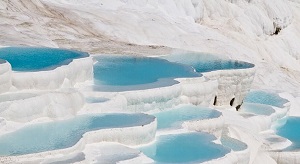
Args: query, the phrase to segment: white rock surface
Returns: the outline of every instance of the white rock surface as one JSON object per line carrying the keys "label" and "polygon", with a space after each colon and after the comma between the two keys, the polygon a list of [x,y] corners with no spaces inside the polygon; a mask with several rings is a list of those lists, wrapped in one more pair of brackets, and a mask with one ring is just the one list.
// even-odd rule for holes
{"label": "white rock surface", "polygon": [[44,90],[51,89],[55,89],[64,87],[70,87],[74,86],[78,82],[83,82],[87,80],[92,80],[93,76],[93,61],[91,57],[75,59],[67,65],[64,65],[52,70],[33,72],[12,72],[12,84],[15,88],[20,89],[40,89]]}
{"label": "white rock surface", "polygon": [[12,84],[11,83],[11,78],[12,74],[11,65],[6,61],[0,59],[0,94],[5,92],[9,90]]}
{"label": "white rock surface", "polygon": [[28,122],[38,118],[44,117],[48,117],[54,119],[58,119],[69,116],[75,116],[79,110],[83,107],[85,101],[81,93],[71,90],[70,91],[58,92],[46,92],[42,93],[36,92],[37,93],[32,92],[26,93],[27,92],[13,93],[7,93],[0,95],[0,117],[4,118],[9,121],[24,122]]}

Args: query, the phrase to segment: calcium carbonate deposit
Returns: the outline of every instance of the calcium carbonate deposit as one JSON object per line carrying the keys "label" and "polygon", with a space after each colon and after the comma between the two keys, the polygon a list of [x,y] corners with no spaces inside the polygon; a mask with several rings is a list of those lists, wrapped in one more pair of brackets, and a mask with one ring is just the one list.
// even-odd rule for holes
{"label": "calcium carbonate deposit", "polygon": [[131,164],[150,163],[232,163],[251,164],[300,163],[300,142],[299,138],[300,108],[300,0],[130,0],[0,0],[0,163],[127,163]]}

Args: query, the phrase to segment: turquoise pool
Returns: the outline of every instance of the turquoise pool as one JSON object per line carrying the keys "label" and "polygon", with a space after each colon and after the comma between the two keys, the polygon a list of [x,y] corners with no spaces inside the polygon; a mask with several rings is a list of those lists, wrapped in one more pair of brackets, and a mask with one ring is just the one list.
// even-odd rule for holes
{"label": "turquoise pool", "polygon": [[181,126],[184,121],[199,120],[212,118],[216,118],[221,116],[221,112],[208,108],[204,107],[200,107],[191,105],[185,105],[180,107],[166,111],[163,111],[159,113],[153,114],[157,119],[158,129],[164,129],[181,128]]}
{"label": "turquoise pool", "polygon": [[286,149],[289,150],[300,150],[300,117],[288,117],[285,124],[276,128],[276,133],[281,136],[288,139],[293,143],[291,146]]}
{"label": "turquoise pool", "polygon": [[222,157],[229,153],[230,149],[223,147],[222,145],[216,144],[212,141],[216,139],[214,136],[206,133],[183,133],[181,134],[174,134],[159,136],[156,142],[148,146],[142,147],[140,149],[144,154],[158,163],[196,163],[203,162]]}
{"label": "turquoise pool", "polygon": [[90,131],[101,130],[99,129],[118,128],[136,126],[140,126],[151,123],[156,117],[144,114],[99,114],[97,115],[87,115],[77,116],[71,119],[60,121],[30,125],[13,132],[0,136],[0,156],[4,156],[19,155],[49,151],[58,149],[62,149],[70,147],[74,145],[81,139],[83,134]]}
{"label": "turquoise pool", "polygon": [[90,56],[86,53],[73,50],[62,49],[41,47],[8,47],[4,48],[0,48],[0,59],[2,59],[6,60],[11,64],[12,68],[12,70],[17,71],[28,71],[30,72],[54,69],[59,66],[68,64],[74,59],[85,57],[86,57]]}
{"label": "turquoise pool", "polygon": [[247,103],[243,103],[242,106],[241,110],[239,111],[243,112],[247,112],[252,113],[258,115],[263,115],[268,116],[274,113],[275,113],[275,111],[271,106],[263,104]]}
{"label": "turquoise pool", "polygon": [[254,65],[250,63],[234,60],[225,60],[209,54],[193,53],[186,53],[184,54],[174,54],[162,57],[163,58],[168,60],[168,61],[189,65],[195,68],[196,72],[202,73],[203,72],[207,72],[219,70],[238,69],[243,69],[250,68],[254,67]]}
{"label": "turquoise pool", "polygon": [[244,102],[250,103],[254,103],[261,104],[269,105],[277,107],[282,108],[285,106],[283,105],[289,101],[279,96],[278,94],[265,91],[250,91],[246,96],[244,100]]}
{"label": "turquoise pool", "polygon": [[157,58],[142,57],[126,56],[108,56],[99,56],[94,58],[98,61],[94,66],[94,78],[97,90],[108,88],[119,90],[144,89],[149,88],[166,86],[171,85],[176,83],[174,78],[193,77],[198,77],[202,75],[195,72],[192,67],[170,62],[166,60]]}

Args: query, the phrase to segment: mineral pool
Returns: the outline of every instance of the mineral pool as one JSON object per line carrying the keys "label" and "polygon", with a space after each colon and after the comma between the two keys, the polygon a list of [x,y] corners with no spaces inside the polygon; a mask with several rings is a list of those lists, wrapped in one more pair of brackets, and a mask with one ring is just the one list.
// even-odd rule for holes
{"label": "mineral pool", "polygon": [[283,105],[289,101],[279,96],[278,94],[265,91],[261,91],[259,90],[257,91],[252,91],[247,94],[244,100],[244,102],[250,103],[254,103],[261,104],[269,105],[277,107],[282,108],[285,106]]}
{"label": "mineral pool", "polygon": [[196,72],[202,73],[203,72],[209,72],[219,70],[239,69],[243,69],[250,68],[254,67],[254,65],[250,63],[234,60],[221,59],[213,55],[208,54],[204,54],[198,53],[199,54],[193,53],[187,53],[185,54],[174,54],[162,57],[163,58],[168,60],[169,61],[183,64],[193,66],[191,67],[195,68]]}
{"label": "mineral pool", "polygon": [[207,133],[184,133],[180,134],[174,134],[159,136],[156,142],[150,145],[139,148],[144,154],[158,163],[193,163],[198,162],[196,163],[207,161],[218,158],[222,157],[231,151],[229,149],[222,146],[223,145],[216,144],[212,141],[216,139],[214,136]]}
{"label": "mineral pool", "polygon": [[145,84],[149,84],[158,83],[150,86],[151,87],[160,87],[175,84],[173,78],[194,77],[198,77],[202,75],[195,72],[192,67],[170,62],[166,60],[157,58],[142,57],[122,56],[103,56],[99,56],[95,58],[98,62],[94,66],[94,77],[96,85],[105,85],[106,87],[113,86],[121,87],[131,86],[134,88],[139,88],[139,86],[144,85],[139,89],[145,89]]}
{"label": "mineral pool", "polygon": [[181,127],[181,126],[184,121],[199,120],[214,118],[220,117],[221,113],[215,110],[209,108],[203,107],[199,107],[191,105],[184,105],[167,111],[163,111],[159,113],[154,114],[154,115],[157,119],[158,129],[163,129],[176,128]]}
{"label": "mineral pool", "polygon": [[87,115],[77,116],[71,119],[60,121],[30,125],[13,132],[5,134],[0,137],[0,156],[4,156],[19,155],[35,153],[54,150],[58,149],[62,149],[70,147],[76,144],[82,137],[86,132],[110,128],[119,128],[135,126],[140,126],[151,123],[156,117],[144,114],[99,114],[97,115]]}
{"label": "mineral pool", "polygon": [[86,53],[73,50],[59,49],[55,48],[29,47],[8,47],[4,48],[0,48],[0,59],[3,59],[7,61],[11,64],[12,68],[13,71],[32,72],[53,69],[57,68],[58,66],[70,64],[69,63],[74,59],[86,57],[90,56]]}
{"label": "mineral pool", "polygon": [[286,123],[281,126],[277,127],[276,129],[276,133],[281,136],[290,140],[293,144],[289,147],[288,146],[287,150],[300,150],[300,117],[293,117],[291,116],[287,118]]}

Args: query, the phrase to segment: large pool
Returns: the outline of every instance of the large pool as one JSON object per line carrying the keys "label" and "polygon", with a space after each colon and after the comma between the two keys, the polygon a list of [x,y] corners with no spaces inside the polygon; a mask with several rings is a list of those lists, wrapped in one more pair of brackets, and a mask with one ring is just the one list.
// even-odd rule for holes
{"label": "large pool", "polygon": [[177,83],[172,79],[176,78],[189,77],[197,77],[202,76],[198,73],[196,73],[192,67],[170,62],[166,60],[157,58],[142,57],[126,56],[110,56],[102,55],[94,58],[98,61],[94,66],[94,79],[98,89],[112,88],[118,90],[126,90],[131,87],[132,88],[142,89],[155,87],[159,87],[171,85]]}
{"label": "large pool", "polygon": [[0,48],[0,59],[2,59],[6,60],[11,64],[12,68],[12,70],[17,71],[31,71],[29,72],[36,71],[54,69],[59,66],[69,64],[73,59],[85,57],[89,56],[87,53],[71,50],[53,48],[49,48],[27,47],[7,47],[5,48]]}
{"label": "large pool", "polygon": [[285,106],[283,105],[289,101],[279,96],[278,94],[270,92],[264,91],[250,91],[246,96],[244,100],[244,102],[253,103],[255,103],[269,105],[277,107],[282,108]]}
{"label": "large pool", "polygon": [[102,129],[113,128],[119,128],[135,126],[140,126],[151,123],[156,117],[144,114],[99,114],[97,115],[88,115],[78,116],[74,118],[66,120],[47,123],[36,124],[24,127],[19,130],[0,136],[0,156],[20,155],[47,151],[66,148],[70,147],[74,145],[81,139],[83,134],[89,131],[93,131]]}
{"label": "large pool", "polygon": [[159,113],[154,114],[154,115],[157,119],[158,129],[166,129],[177,128],[181,128],[182,123],[185,121],[196,120],[200,120],[212,118],[216,118],[221,116],[221,112],[208,108],[204,107],[199,107],[191,105],[186,105],[179,107],[167,111],[163,111]]}
{"label": "large pool", "polygon": [[168,60],[168,61],[185,64],[194,67],[196,71],[200,73],[203,72],[207,72],[219,70],[238,69],[243,69],[250,68],[254,67],[254,65],[250,63],[234,60],[225,60],[209,54],[193,53],[186,53],[184,54],[174,54],[162,57],[163,58]]}
{"label": "large pool", "polygon": [[156,142],[148,146],[142,147],[140,149],[145,155],[149,157],[155,161],[159,163],[193,163],[198,162],[196,163],[207,161],[225,156],[226,154],[230,152],[230,149],[223,147],[222,145],[216,144],[212,141],[216,139],[214,136],[206,133],[184,133],[180,134],[174,134],[159,136]]}
{"label": "large pool", "polygon": [[289,147],[288,146],[287,150],[300,150],[300,117],[288,117],[285,124],[281,126],[277,127],[276,132],[279,135],[290,140],[293,144]]}

